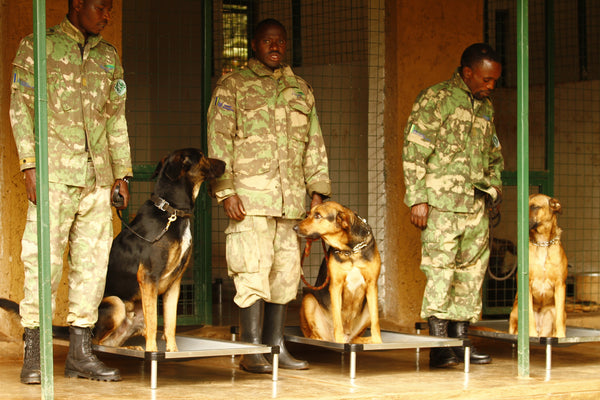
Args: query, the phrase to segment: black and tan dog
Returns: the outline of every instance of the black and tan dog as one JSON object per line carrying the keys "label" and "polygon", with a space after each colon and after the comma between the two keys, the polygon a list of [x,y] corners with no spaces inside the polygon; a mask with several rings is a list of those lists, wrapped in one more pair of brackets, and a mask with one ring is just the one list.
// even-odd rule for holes
{"label": "black and tan dog", "polygon": [[[304,335],[309,338],[346,343],[381,343],[381,339],[378,310],[378,289],[377,285],[381,264],[380,255],[371,229],[367,223],[351,210],[333,201],[329,201],[313,207],[306,218],[294,227],[299,236],[313,239],[322,238],[329,247],[326,259],[321,266],[317,280],[317,285],[323,283],[328,272],[330,279],[328,288],[307,293],[303,298],[300,312],[301,326]],[[361,337],[370,324],[371,337]]]}
{"label": "black and tan dog", "polygon": [[[566,295],[566,281],[568,273],[568,261],[560,240],[562,231],[557,224],[557,215],[563,210],[559,201],[542,194],[532,194],[529,198],[529,336],[565,338],[566,330],[566,313],[565,309]],[[517,335],[518,327],[518,301],[516,297],[509,319],[509,333]]]}
{"label": "black and tan dog", "polygon": [[163,295],[165,335],[167,351],[178,351],[175,339],[177,305],[182,277],[191,259],[192,249],[192,228],[190,219],[202,182],[223,175],[225,165],[222,161],[208,158],[197,149],[190,148],[176,151],[164,158],[158,165],[153,176],[157,178],[153,193],[139,209],[133,221],[114,239],[110,254],[104,297],[100,307],[95,336],[100,345],[120,346],[129,338],[143,333],[146,340],[145,351],[157,351],[156,337],[157,327],[157,301],[159,295]]}

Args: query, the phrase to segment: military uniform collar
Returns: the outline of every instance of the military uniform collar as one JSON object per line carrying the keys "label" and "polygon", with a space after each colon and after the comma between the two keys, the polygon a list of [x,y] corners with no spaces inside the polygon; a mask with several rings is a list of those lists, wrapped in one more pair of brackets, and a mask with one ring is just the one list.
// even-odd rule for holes
{"label": "military uniform collar", "polygon": [[285,64],[281,64],[281,66],[273,71],[261,62],[255,58],[251,58],[248,63],[248,68],[252,70],[252,71],[259,76],[271,76],[275,79],[278,79],[282,77],[293,77],[294,75],[290,67]]}
{"label": "military uniform collar", "polygon": [[458,87],[471,95],[471,91],[462,78],[460,74],[460,68],[461,67],[457,68],[453,75],[451,79],[453,85]]}
{"label": "military uniform collar", "polygon": [[472,101],[491,104],[491,100],[488,98],[486,98],[482,100],[474,98],[472,93],[470,89],[467,85],[462,78],[460,74],[460,68],[461,67],[457,68],[452,77],[450,80],[454,86],[455,86],[465,91],[468,95],[471,100]]}
{"label": "military uniform collar", "polygon": [[[86,44],[85,37],[82,32],[78,29],[69,21],[68,17],[65,17],[59,26],[60,30],[79,44],[83,46]],[[92,48],[97,45],[102,39],[102,35],[89,35],[87,41]]]}

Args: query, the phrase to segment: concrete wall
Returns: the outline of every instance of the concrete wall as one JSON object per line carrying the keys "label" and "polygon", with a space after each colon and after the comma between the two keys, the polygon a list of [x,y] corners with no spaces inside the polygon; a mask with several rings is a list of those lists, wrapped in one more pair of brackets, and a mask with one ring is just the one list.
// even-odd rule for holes
{"label": "concrete wall", "polygon": [[419,318],[422,295],[425,282],[424,274],[419,270],[420,256],[420,232],[410,224],[408,207],[403,204],[404,190],[402,163],[403,130],[415,98],[422,89],[449,78],[459,64],[460,56],[465,47],[483,39],[483,2],[476,0],[450,0],[446,1],[426,0],[418,2],[409,0],[387,0],[386,5],[386,99],[385,137],[386,145],[386,186],[388,202],[385,246],[386,250],[386,313],[384,317],[394,325],[403,328],[412,328]]}
{"label": "concrete wall", "polygon": [[[21,38],[33,31],[32,0],[12,0],[10,1],[0,1],[0,189],[1,196],[0,221],[1,232],[0,239],[0,296],[18,301],[22,298],[23,268],[20,259],[21,246],[20,242],[24,227],[27,204],[23,176],[19,169],[16,149],[11,130],[9,117],[11,64]],[[104,37],[120,49],[121,45],[121,11],[122,0],[113,0],[113,19],[103,33]],[[68,0],[46,0],[46,26],[50,27],[60,22],[67,13]],[[21,328],[16,319],[7,317],[5,312],[0,310],[0,331],[14,337],[18,336]],[[55,321],[59,323],[66,319],[65,304],[66,285],[63,279],[59,293],[58,310]]]}

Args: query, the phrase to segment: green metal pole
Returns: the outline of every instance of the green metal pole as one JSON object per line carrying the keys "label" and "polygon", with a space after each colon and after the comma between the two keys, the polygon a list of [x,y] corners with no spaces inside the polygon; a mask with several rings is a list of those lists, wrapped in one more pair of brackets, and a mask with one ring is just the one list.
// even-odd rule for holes
{"label": "green metal pole", "polygon": [[555,71],[554,67],[555,51],[554,52],[555,40],[554,7],[554,0],[546,0],[545,5],[546,47],[546,53],[545,57],[546,67],[545,98],[546,137],[546,163],[545,168],[548,173],[545,195],[554,196],[554,171],[555,127]]}
{"label": "green metal pole", "polygon": [[42,399],[53,399],[54,388],[53,383],[52,315],[51,298],[49,212],[48,175],[47,99],[46,48],[45,0],[33,0],[34,52],[35,102],[34,110],[36,155],[37,221],[38,228],[39,308],[40,336],[41,373]]}
{"label": "green metal pole", "polygon": [[517,137],[517,172],[518,248],[518,322],[518,376],[523,377],[529,377],[529,287],[529,271],[528,224],[529,168],[528,158],[529,150],[529,82],[528,75],[529,71],[528,58],[529,51],[528,38],[528,0],[517,0],[517,7]]}
{"label": "green metal pole", "polygon": [[[210,238],[212,229],[211,224],[211,200],[206,191],[202,190],[199,204],[202,216],[202,224],[200,234],[196,236],[201,240],[195,240],[197,247],[202,247],[200,252],[196,255],[202,260],[201,267],[198,273],[201,274],[195,282],[202,282],[204,286],[202,290],[204,297],[201,302],[203,309],[204,323],[212,325],[212,261],[211,242]],[[213,49],[213,39],[212,28],[213,12],[212,1],[204,1],[203,62],[203,85],[202,118],[206,122],[202,124],[202,147],[206,152],[207,146],[207,130],[206,117],[212,93],[212,71]]]}

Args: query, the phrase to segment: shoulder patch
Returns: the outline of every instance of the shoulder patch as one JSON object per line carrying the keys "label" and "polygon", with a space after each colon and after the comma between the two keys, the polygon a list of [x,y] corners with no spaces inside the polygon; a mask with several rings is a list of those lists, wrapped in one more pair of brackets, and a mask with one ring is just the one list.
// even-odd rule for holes
{"label": "shoulder patch", "polygon": [[492,141],[495,147],[498,148],[500,147],[500,143],[498,138],[496,134],[494,134],[492,138]]}
{"label": "shoulder patch", "polygon": [[124,95],[126,93],[127,89],[125,81],[122,79],[118,79],[115,83],[114,88],[115,92],[120,96]]}
{"label": "shoulder patch", "polygon": [[216,96],[215,99],[214,104],[218,107],[224,109],[228,111],[233,111],[233,107],[230,105],[220,100],[219,96]]}
{"label": "shoulder patch", "polygon": [[106,65],[101,65],[101,68],[105,70],[106,72],[111,73],[114,71],[115,67],[113,64],[104,64]]}
{"label": "shoulder patch", "polygon": [[428,148],[433,148],[433,143],[432,145],[431,140],[422,133],[418,131],[416,125],[412,123],[406,137],[406,140]]}

